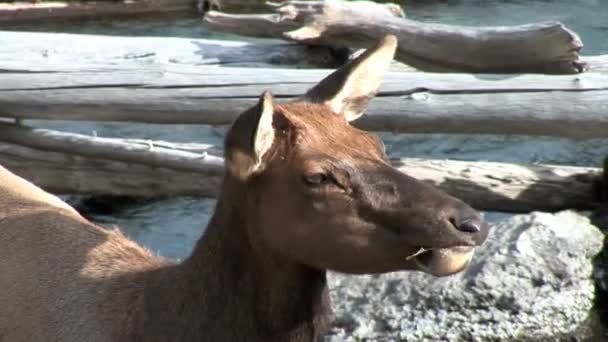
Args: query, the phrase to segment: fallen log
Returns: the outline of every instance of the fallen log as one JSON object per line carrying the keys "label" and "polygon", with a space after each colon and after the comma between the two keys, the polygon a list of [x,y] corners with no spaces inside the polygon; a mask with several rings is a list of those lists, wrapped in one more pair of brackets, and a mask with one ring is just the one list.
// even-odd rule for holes
{"label": "fallen log", "polygon": [[587,62],[587,71],[590,72],[604,73],[608,73],[608,58],[604,58],[606,57],[601,55],[599,56],[584,56],[583,58],[585,62],[586,64]]}
{"label": "fallen log", "polygon": [[[204,152],[211,150],[208,146],[189,145],[185,147],[162,142],[148,142],[102,138],[1,124],[0,129],[0,163],[6,167],[44,188],[57,193],[83,193],[97,195],[112,195],[158,197],[184,195],[216,197],[223,171],[222,158]],[[516,165],[504,163],[426,160],[407,158],[392,160],[393,164],[404,173],[435,185],[482,210],[495,210],[511,212],[544,211],[556,211],[568,208],[585,209],[595,208],[594,185],[601,174],[601,169],[595,168],[540,165]]]}
{"label": "fallen log", "polygon": [[214,173],[221,176],[223,168],[223,160],[209,153],[213,151],[217,152],[219,150],[210,145],[196,144],[179,144],[160,141],[144,140],[107,138],[40,129],[34,129],[4,124],[0,124],[0,141],[16,143],[29,147],[82,156],[144,164],[157,167],[165,167],[174,169],[207,173]]}
{"label": "fallen log", "polygon": [[578,35],[558,22],[550,22],[508,27],[469,27],[418,22],[401,17],[403,12],[394,10],[399,7],[394,4],[385,5],[366,1],[347,2],[338,0],[318,1],[304,1],[294,0],[271,5],[275,13],[235,15],[210,10],[204,17],[205,24],[213,29],[249,36],[281,38],[306,44],[324,45],[336,47],[347,47],[368,48],[388,33],[396,35],[400,40],[395,59],[422,70],[438,72],[513,73],[529,72],[544,73],[579,73],[585,68],[584,63],[579,60],[579,52],[583,45]]}
{"label": "fallen log", "polygon": [[69,34],[0,31],[0,74],[4,71],[43,72],[50,68],[60,67],[64,71],[78,71],[84,68],[97,71],[136,68],[141,67],[153,69],[164,64],[178,65],[233,66],[290,65],[334,68],[344,63],[348,56],[332,48],[316,46],[304,46],[299,44],[274,42],[257,43],[237,42],[203,39],[164,37],[133,37]]}
{"label": "fallen log", "polygon": [[[147,123],[227,125],[231,123],[237,115],[255,103],[262,91],[271,90],[277,98],[287,99],[299,96],[330,72],[326,70],[299,70],[201,67],[184,64],[179,65],[155,63],[124,67],[98,63],[81,65],[59,61],[33,66],[15,64],[7,70],[4,60],[0,61],[0,96],[0,117],[27,119],[103,121],[127,121]],[[397,73],[388,73],[378,95],[369,107],[368,114],[355,123],[364,129],[411,133],[516,134],[557,136],[581,139],[608,137],[608,77],[598,73],[559,76],[527,75],[510,76],[457,74]]]}
{"label": "fallen log", "polygon": [[28,2],[24,1],[20,2],[0,3],[0,23],[31,22],[35,21],[55,19],[94,18],[101,16],[110,16],[114,17],[123,16],[129,16],[149,14],[160,14],[186,12],[196,13],[197,3],[195,0],[128,0],[108,1],[98,0],[96,1],[74,1]]}

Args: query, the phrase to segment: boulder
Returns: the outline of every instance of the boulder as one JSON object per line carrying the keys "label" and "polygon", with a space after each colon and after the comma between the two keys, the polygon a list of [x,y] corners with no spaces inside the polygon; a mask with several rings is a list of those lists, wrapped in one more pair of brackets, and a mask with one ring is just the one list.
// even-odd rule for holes
{"label": "boulder", "polygon": [[586,323],[592,309],[594,299],[593,258],[603,247],[604,234],[585,216],[571,210],[554,214],[540,213],[512,216],[494,224],[488,241],[478,249],[471,265],[466,271],[449,277],[437,278],[418,272],[399,272],[385,275],[351,276],[331,273],[329,279],[336,320],[326,341],[363,340],[396,340],[419,341],[429,340],[470,341],[493,340],[553,340],[574,337]]}

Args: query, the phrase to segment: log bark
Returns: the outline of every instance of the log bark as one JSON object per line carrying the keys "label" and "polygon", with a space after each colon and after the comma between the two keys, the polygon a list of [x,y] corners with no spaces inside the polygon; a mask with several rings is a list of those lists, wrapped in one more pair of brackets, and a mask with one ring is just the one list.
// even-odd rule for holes
{"label": "log bark", "polygon": [[591,72],[602,73],[608,73],[608,58],[604,58],[606,57],[599,55],[601,56],[586,56],[582,57],[584,60],[587,66],[587,71]]}
{"label": "log bark", "polygon": [[197,8],[197,0],[166,0],[98,1],[64,1],[42,2],[26,2],[0,3],[0,23],[32,22],[41,20],[83,18],[95,18],[101,16],[128,16],[152,14],[160,14],[184,12],[190,12],[195,13]]}
{"label": "log bark", "polygon": [[302,67],[310,66],[334,68],[344,63],[348,57],[331,48],[316,46],[304,46],[293,43],[257,43],[237,42],[203,39],[165,37],[133,37],[46,33],[0,31],[0,78],[3,71],[44,72],[57,67],[66,72],[86,69],[98,72],[106,70],[148,68],[154,70],[162,70],[162,65],[215,66],[243,66],[296,65]]}
{"label": "log bark", "polygon": [[205,15],[204,21],[210,28],[248,36],[282,38],[307,44],[316,44],[340,47],[369,48],[388,33],[395,34],[400,41],[395,59],[425,71],[450,71],[484,73],[518,73],[525,72],[548,73],[579,73],[585,68],[585,63],[579,59],[579,52],[583,45],[578,35],[557,21],[509,27],[470,27],[425,23],[403,18],[393,4],[385,5],[364,1],[350,2],[337,0],[329,1],[302,1],[296,0],[271,5],[275,13],[259,15],[237,15],[211,11]]}
{"label": "log bark", "polygon": [[96,137],[43,129],[35,129],[19,126],[0,124],[0,141],[20,144],[28,147],[82,156],[144,164],[156,167],[161,167],[220,175],[223,169],[223,160],[209,153],[219,151],[211,145],[195,144],[179,144],[160,141],[127,139],[120,139]]}
{"label": "log bark", "polygon": [[[35,65],[28,63],[21,64],[14,58],[8,61],[0,58],[0,108],[0,117],[28,119],[103,121],[127,121],[147,123],[228,125],[242,112],[256,103],[258,97],[264,90],[271,90],[278,99],[288,99],[300,96],[331,71],[325,70],[298,70],[206,67],[183,64],[144,63],[135,65],[113,64],[106,61],[82,62],[51,59]],[[558,136],[580,139],[608,138],[608,77],[598,73],[554,76],[536,75],[501,76],[495,75],[409,73],[388,73],[377,97],[372,101],[367,114],[354,123],[364,129],[411,133],[513,134]]]}
{"label": "log bark", "polygon": [[[120,139],[107,139],[8,125],[0,125],[0,163],[6,167],[44,188],[57,193],[84,193],[98,195],[112,195],[158,197],[182,195],[216,196],[220,186],[223,169],[222,158],[206,153],[210,147],[190,145],[186,147],[160,142],[145,143]],[[556,211],[568,208],[590,209],[598,205],[594,196],[594,187],[601,174],[601,169],[595,168],[540,165],[516,165],[503,163],[426,160],[406,158],[392,160],[393,164],[402,172],[436,186],[482,210],[495,210],[511,212],[544,211]]]}

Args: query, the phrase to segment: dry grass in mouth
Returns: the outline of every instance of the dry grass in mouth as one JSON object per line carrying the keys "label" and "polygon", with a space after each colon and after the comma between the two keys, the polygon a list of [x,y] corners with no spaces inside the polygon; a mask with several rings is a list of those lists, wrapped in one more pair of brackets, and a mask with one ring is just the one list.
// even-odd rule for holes
{"label": "dry grass in mouth", "polygon": [[417,251],[410,255],[406,257],[406,260],[409,261],[419,255],[426,252],[431,250],[432,249],[427,249],[423,247],[420,247]]}

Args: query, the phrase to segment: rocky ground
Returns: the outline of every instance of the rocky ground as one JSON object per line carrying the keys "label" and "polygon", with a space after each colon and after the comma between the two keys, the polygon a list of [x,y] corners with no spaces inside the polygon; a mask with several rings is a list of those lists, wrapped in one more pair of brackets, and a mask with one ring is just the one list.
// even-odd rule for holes
{"label": "rocky ground", "polygon": [[353,276],[330,274],[330,283],[336,316],[336,322],[326,341],[376,340],[387,341],[461,341],[532,340],[536,341],[577,340],[588,319],[594,302],[593,259],[602,248],[604,235],[586,216],[570,211],[555,214],[539,213],[513,216],[495,224],[488,241],[478,250],[471,266],[466,272],[445,278],[437,278],[418,272],[405,272],[374,276]]}

